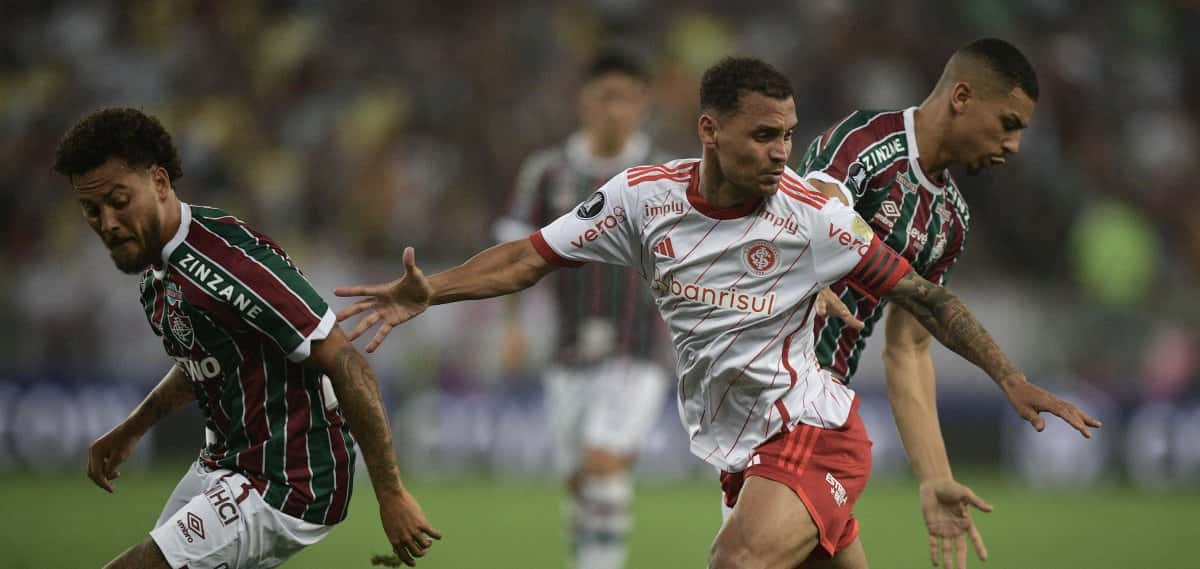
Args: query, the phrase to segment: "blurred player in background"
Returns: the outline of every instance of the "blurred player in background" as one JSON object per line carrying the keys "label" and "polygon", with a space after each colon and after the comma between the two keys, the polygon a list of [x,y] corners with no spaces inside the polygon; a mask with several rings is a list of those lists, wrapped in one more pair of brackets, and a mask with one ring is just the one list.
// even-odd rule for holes
{"label": "blurred player in background", "polygon": [[[555,465],[567,479],[569,523],[568,533],[575,569],[618,569],[625,564],[633,487],[631,470],[639,445],[660,414],[670,379],[655,359],[661,332],[655,309],[636,272],[620,267],[598,264],[582,270],[559,272],[551,278],[559,329],[553,364],[543,373],[547,412],[555,437]],[[534,154],[522,166],[511,208],[495,227],[499,241],[521,240],[586,198],[611,177],[632,166],[657,163],[665,158],[655,152],[648,136],[640,130],[648,100],[648,74],[641,64],[630,55],[616,50],[599,53],[588,65],[577,102],[581,128],[562,144]],[[508,306],[510,314],[510,341],[523,337],[516,322],[517,297],[511,297]]]}
{"label": "blurred player in background", "polygon": [[57,150],[55,170],[68,178],[87,222],[102,240],[119,270],[141,275],[140,296],[150,325],[176,364],[127,419],[94,442],[89,449],[88,476],[109,493],[122,465],[146,431],[177,409],[198,400],[208,430],[216,435],[178,484],[148,539],[126,551],[107,565],[112,568],[252,568],[277,566],[302,548],[322,540],[348,513],[358,439],[378,501],[383,527],[396,555],[409,565],[431,547],[430,538],[440,538],[400,480],[387,417],[372,370],[335,323],[334,314],[280,247],[223,210],[180,202],[172,184],[183,175],[179,157],[169,135],[158,120],[133,109],[103,109],[88,116],[69,131]]}
{"label": "blurred player in background", "polygon": [[[931,94],[920,106],[894,111],[855,111],[817,137],[808,148],[798,168],[808,182],[828,196],[852,206],[870,226],[879,239],[910,262],[914,270],[933,283],[944,286],[949,273],[963,251],[970,218],[965,202],[947,167],[961,164],[973,175],[1018,153],[1023,129],[1028,126],[1038,95],[1038,83],[1032,66],[1017,48],[1002,40],[988,38],[969,43],[952,54]],[[892,305],[886,321],[884,358],[889,398],[903,444],[920,486],[921,507],[930,537],[931,559],[936,566],[940,557],[947,567],[966,566],[965,536],[970,535],[978,557],[986,560],[986,548],[964,505],[971,491],[954,480],[938,422],[930,333],[909,311]],[[821,366],[847,385],[858,365],[866,340],[883,314],[886,301],[841,281],[831,287],[840,318],[816,318],[816,355]],[[839,301],[850,310],[843,315]]]}
{"label": "blurred player in background", "polygon": [[1006,392],[1020,415],[1040,424],[1039,412],[1051,411],[1085,434],[1099,423],[1027,380],[957,297],[911,270],[910,263],[888,248],[852,209],[809,188],[786,165],[797,120],[790,82],[774,68],[754,58],[728,58],[707,70],[701,82],[698,134],[703,146],[703,157],[629,169],[614,177],[577,207],[528,237],[494,246],[457,267],[428,278],[417,267],[412,249],[404,251],[405,274],[393,283],[337,289],[336,295],[365,297],[339,313],[339,319],[369,311],[350,334],[352,340],[382,321],[367,350],[374,351],[392,329],[433,305],[510,294],[529,287],[557,268],[600,262],[633,267],[651,287],[658,308],[668,324],[676,350],[680,416],[689,435],[693,453],[720,469],[728,515],[711,549],[709,565],[715,568],[793,567],[826,563],[849,569],[868,566],[852,510],[870,475],[870,446],[854,392],[818,365],[814,352],[813,311],[818,291],[844,278],[873,296],[886,298],[911,311],[938,340],[987,372]]}

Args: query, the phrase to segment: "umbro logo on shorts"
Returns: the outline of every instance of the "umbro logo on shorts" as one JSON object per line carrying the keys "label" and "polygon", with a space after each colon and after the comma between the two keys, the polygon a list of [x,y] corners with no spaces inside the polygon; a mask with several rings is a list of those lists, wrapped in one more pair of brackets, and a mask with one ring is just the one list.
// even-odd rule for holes
{"label": "umbro logo on shorts", "polygon": [[194,543],[195,538],[205,539],[205,530],[203,520],[198,516],[192,512],[188,512],[185,517],[186,521],[186,526],[183,520],[177,520],[176,523],[181,533],[188,543]]}

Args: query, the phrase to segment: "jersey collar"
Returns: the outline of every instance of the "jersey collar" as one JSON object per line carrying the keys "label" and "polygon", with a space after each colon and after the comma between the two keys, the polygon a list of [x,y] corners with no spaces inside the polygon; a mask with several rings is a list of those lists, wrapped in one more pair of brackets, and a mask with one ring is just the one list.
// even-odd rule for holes
{"label": "jersey collar", "polygon": [[697,161],[692,168],[691,174],[686,193],[688,200],[692,207],[702,214],[714,219],[723,220],[734,219],[747,216],[756,210],[762,202],[761,198],[747,201],[740,204],[722,208],[708,203],[698,191],[700,168],[701,161]]}
{"label": "jersey collar", "polygon": [[916,138],[914,117],[915,117],[916,106],[904,109],[903,116],[909,160],[910,161],[909,170],[913,172],[919,183],[934,194],[940,194],[944,189],[944,185],[936,184],[929,179],[920,164],[919,159],[919,151]]}
{"label": "jersey collar", "polygon": [[162,250],[162,268],[155,267],[152,269],[155,279],[161,280],[165,275],[165,268],[174,251],[187,237],[190,228],[191,216],[190,206],[180,200],[180,221],[179,226],[175,234],[164,246]]}

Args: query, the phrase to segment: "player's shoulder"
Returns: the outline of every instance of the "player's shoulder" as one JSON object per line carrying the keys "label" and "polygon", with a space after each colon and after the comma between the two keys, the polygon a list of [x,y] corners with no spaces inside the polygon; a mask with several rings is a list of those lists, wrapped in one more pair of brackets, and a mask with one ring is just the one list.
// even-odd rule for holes
{"label": "player's shoulder", "polygon": [[825,208],[831,201],[841,203],[837,200],[832,200],[808,183],[790,167],[786,167],[784,173],[780,179],[777,195],[781,197],[780,201],[790,209],[806,212],[819,211]]}
{"label": "player's shoulder", "polygon": [[232,214],[222,209],[210,206],[189,204],[193,227],[189,232],[189,242],[198,229],[200,233],[211,233],[232,244],[254,240],[253,232],[243,220]]}
{"label": "player's shoulder", "polygon": [[208,206],[189,204],[190,220],[185,242],[187,250],[207,258],[218,265],[224,265],[228,262],[240,260],[245,257],[261,255],[263,249],[278,255],[286,257],[285,253],[272,241],[264,235],[251,228],[245,221],[222,209]]}
{"label": "player's shoulder", "polygon": [[[863,142],[888,136],[905,130],[904,109],[896,110],[871,110],[864,109],[853,111],[825,130],[815,142],[820,152],[837,152],[841,149],[853,148],[861,150]],[[846,147],[847,142],[857,143]]]}
{"label": "player's shoulder", "polygon": [[667,161],[662,163],[636,166],[629,168],[617,175],[616,180],[621,180],[628,188],[635,189],[662,186],[681,186],[686,187],[692,178],[693,172],[700,159],[688,158]]}
{"label": "player's shoulder", "polygon": [[547,172],[563,168],[567,166],[567,158],[565,146],[562,144],[543,148],[535,151],[531,154],[522,162],[521,171],[527,176],[539,177]]}

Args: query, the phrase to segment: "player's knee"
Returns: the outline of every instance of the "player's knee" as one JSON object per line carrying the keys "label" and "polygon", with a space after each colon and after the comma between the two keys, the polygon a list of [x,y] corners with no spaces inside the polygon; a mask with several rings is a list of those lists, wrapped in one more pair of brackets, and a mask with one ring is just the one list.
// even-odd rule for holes
{"label": "player's knee", "polygon": [[628,471],[632,463],[632,457],[627,455],[612,452],[607,450],[590,448],[585,451],[581,469],[581,475],[586,478],[606,477],[620,475]]}

